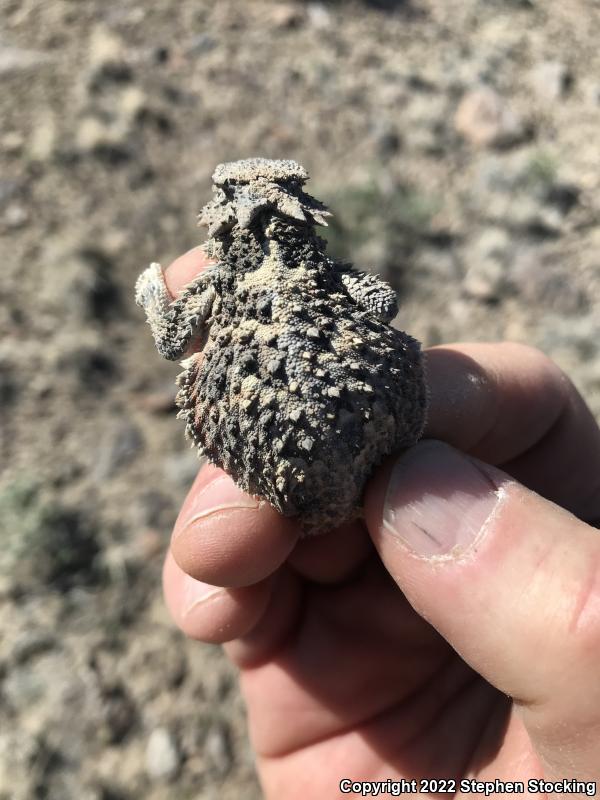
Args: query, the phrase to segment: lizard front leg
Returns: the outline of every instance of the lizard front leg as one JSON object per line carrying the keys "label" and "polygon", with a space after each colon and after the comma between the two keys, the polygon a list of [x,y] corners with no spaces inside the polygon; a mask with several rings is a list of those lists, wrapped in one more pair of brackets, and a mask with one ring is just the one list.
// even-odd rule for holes
{"label": "lizard front leg", "polygon": [[372,313],[385,323],[390,322],[396,315],[398,311],[398,301],[395,291],[384,281],[376,275],[365,273],[344,265],[339,269],[341,280],[347,292],[357,305]]}
{"label": "lizard front leg", "polygon": [[210,315],[217,294],[211,280],[212,268],[204,271],[191,283],[187,286],[178,298],[173,300],[166,286],[162,266],[153,262],[137,279],[135,297],[136,301],[144,310],[159,353],[168,360],[178,360],[184,356],[193,338],[200,335]]}

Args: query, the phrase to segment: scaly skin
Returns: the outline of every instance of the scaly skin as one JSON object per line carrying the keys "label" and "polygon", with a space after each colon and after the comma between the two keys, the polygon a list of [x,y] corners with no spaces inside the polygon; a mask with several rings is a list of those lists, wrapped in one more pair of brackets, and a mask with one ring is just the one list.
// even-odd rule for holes
{"label": "scaly skin", "polygon": [[395,294],[385,282],[329,258],[313,224],[326,224],[327,209],[301,189],[308,175],[296,162],[253,159],[219,166],[215,173],[215,199],[204,208],[199,219],[210,228],[205,251],[216,263],[197,278],[174,302],[169,298],[159,265],[153,263],[139,278],[135,299],[144,307],[159,351],[167,358],[179,359],[191,349],[197,351],[183,361],[178,402],[188,435],[211,462],[225,469],[246,492],[263,497],[285,515],[298,515],[306,533],[324,531],[358,515],[363,487],[373,469],[390,451],[416,443],[425,423],[426,396],[420,347],[417,341],[387,324],[397,311]]}

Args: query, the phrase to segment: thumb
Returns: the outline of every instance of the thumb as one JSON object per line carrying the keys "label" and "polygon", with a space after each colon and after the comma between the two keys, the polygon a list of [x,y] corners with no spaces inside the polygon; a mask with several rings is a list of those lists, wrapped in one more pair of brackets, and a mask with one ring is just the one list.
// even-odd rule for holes
{"label": "thumb", "polygon": [[406,452],[369,491],[366,504],[367,524],[385,566],[417,612],[433,625],[467,663],[502,692],[513,697],[534,744],[549,773],[579,770],[583,778],[589,764],[600,764],[600,539],[598,532],[559,507],[523,487],[500,470],[465,455],[440,442],[428,440]]}

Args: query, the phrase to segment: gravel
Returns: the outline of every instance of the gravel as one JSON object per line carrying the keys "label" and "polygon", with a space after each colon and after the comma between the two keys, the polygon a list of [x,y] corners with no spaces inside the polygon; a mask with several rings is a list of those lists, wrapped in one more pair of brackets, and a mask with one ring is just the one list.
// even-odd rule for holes
{"label": "gravel", "polygon": [[423,0],[415,3],[379,0],[338,2],[158,0],[154,4],[56,1],[48,3],[7,3],[1,42],[0,243],[4,257],[0,279],[0,397],[2,404],[0,499],[0,630],[0,799],[36,797],[66,800],[148,800],[260,797],[234,672],[219,650],[183,640],[169,619],[160,594],[161,559],[175,516],[199,465],[171,412],[176,368],[158,358],[132,298],[135,278],[149,260],[168,261],[203,240],[194,218],[207,196],[215,163],[245,157],[293,158],[310,168],[312,192],[330,202],[335,215],[327,232],[331,251],[384,274],[401,294],[400,327],[429,343],[510,338],[540,347],[568,372],[594,411],[600,416],[600,179],[597,144],[600,121],[600,54],[595,33],[600,13],[588,3]]}

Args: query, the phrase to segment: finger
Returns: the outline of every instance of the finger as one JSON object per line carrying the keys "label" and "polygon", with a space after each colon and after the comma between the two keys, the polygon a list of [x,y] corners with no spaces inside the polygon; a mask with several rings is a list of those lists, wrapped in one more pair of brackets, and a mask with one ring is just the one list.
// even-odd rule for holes
{"label": "finger", "polygon": [[201,245],[190,250],[173,261],[165,271],[165,281],[168,289],[172,296],[176,297],[186,285],[193,281],[196,276],[212,262],[207,257]]}
{"label": "finger", "polygon": [[355,520],[323,535],[307,537],[299,541],[289,558],[288,563],[301,576],[311,581],[321,583],[338,583],[349,579],[373,552],[372,543],[362,522]]}
{"label": "finger", "polygon": [[469,665],[501,691],[515,698],[540,754],[554,771],[568,766],[582,778],[589,763],[600,763],[600,683],[597,678],[600,655],[600,537],[597,531],[521,485],[499,470],[467,456],[440,442],[430,441],[418,444],[387,469],[367,496],[367,524],[385,566],[418,613],[433,625]]}
{"label": "finger", "polygon": [[194,578],[213,585],[229,587],[248,586],[257,583],[270,575],[283,563],[294,547],[299,535],[299,528],[293,520],[282,516],[269,504],[242,492],[223,470],[206,464],[200,472],[185,501],[175,525],[171,543],[173,555],[180,568]]}
{"label": "finger", "polygon": [[256,624],[243,635],[227,643],[226,652],[236,665],[241,668],[254,668],[269,660],[290,637],[298,627],[302,614],[304,595],[302,580],[285,565],[269,579],[270,593],[268,604]]}
{"label": "finger", "polygon": [[600,430],[590,411],[573,385],[552,361],[535,349],[520,344],[503,343],[499,344],[462,344],[433,348],[427,351],[428,379],[430,394],[430,405],[426,436],[442,440],[489,463],[500,465],[526,485],[550,498],[588,520],[600,517]]}
{"label": "finger", "polygon": [[197,581],[182,571],[169,551],[166,558],[163,571],[163,587],[166,603],[174,621],[188,637],[211,643],[224,643],[245,635],[257,625],[269,602],[272,587],[268,580],[251,586],[235,589],[226,589]]}

